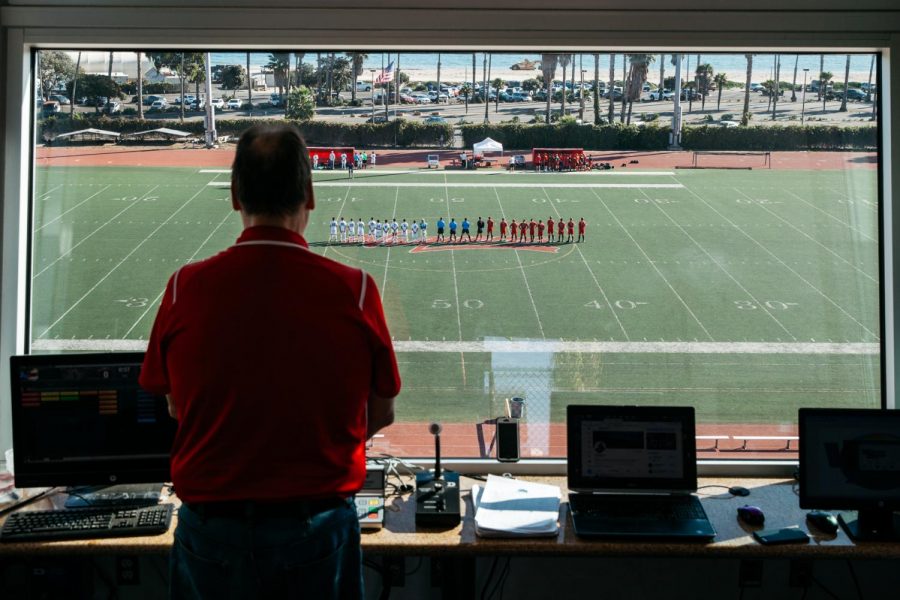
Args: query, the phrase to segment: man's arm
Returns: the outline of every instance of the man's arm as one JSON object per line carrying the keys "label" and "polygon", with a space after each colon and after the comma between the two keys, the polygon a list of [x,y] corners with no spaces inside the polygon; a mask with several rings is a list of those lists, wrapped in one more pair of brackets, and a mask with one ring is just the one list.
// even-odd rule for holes
{"label": "man's arm", "polygon": [[171,394],[166,394],[166,398],[167,402],[168,410],[169,413],[172,418],[177,420],[177,414],[173,398]]}
{"label": "man's arm", "polygon": [[376,433],[383,428],[388,426],[394,422],[394,398],[383,398],[371,391],[369,397],[367,404],[367,439],[372,437]]}

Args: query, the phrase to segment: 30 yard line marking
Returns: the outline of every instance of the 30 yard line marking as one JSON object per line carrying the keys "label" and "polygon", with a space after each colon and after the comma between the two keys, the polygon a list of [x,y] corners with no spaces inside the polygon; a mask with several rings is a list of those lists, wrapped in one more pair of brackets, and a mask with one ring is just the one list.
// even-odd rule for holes
{"label": "30 yard line marking", "polygon": [[[873,277],[840,255],[805,232],[796,227],[789,221],[779,215],[762,204],[756,204],[762,209],[781,221],[785,223],[792,229],[804,236],[819,246],[827,252],[850,267],[861,275],[877,285],[880,283],[878,279]],[[737,188],[733,189],[752,201],[752,198]]]}
{"label": "30 yard line marking", "polygon": [[[436,341],[410,340],[393,342],[394,350],[399,353],[505,353],[617,354],[688,354],[727,355],[823,355],[846,356],[879,356],[881,344],[873,343],[785,343],[763,342],[594,342],[539,340]],[[32,350],[56,352],[63,351],[144,351],[147,347],[147,340],[121,339],[39,339],[32,342]]]}
{"label": "30 yard line marking", "polygon": [[63,253],[53,261],[38,272],[32,277],[35,279],[44,273],[65,257],[98,232],[141,201],[160,186],[156,185],[148,191],[117,213],[104,223],[99,226],[86,236]]}
{"label": "30 yard line marking", "polygon": [[821,290],[795,270],[761,243],[744,230],[738,225],[723,214],[705,199],[687,186],[685,189],[729,224],[735,230],[740,233],[757,246],[795,276],[858,326],[869,334],[875,339],[881,339],[874,332],[860,322],[844,308],[837,303]]}
{"label": "30 yard line marking", "polygon": [[[383,283],[381,289],[382,304],[384,300],[388,273],[391,250],[391,246],[388,246],[386,254]],[[395,200],[392,213],[392,222],[396,217],[396,213],[399,197],[399,187],[395,194]]]}
{"label": "30 yard line marking", "polygon": [[[542,339],[546,338],[540,317],[532,292],[530,288],[522,261],[518,249],[514,251],[517,259],[532,306],[537,320],[538,326]],[[500,208],[502,218],[505,219],[505,214],[499,194],[495,187],[494,192]]]}
{"label": "30 yard line marking", "polygon": [[63,212],[53,219],[45,223],[39,227],[34,229],[34,234],[40,231],[49,225],[57,221],[65,215],[79,207],[93,198],[99,194],[107,190],[111,185],[106,185],[105,187]]}
{"label": "30 yard line marking", "polygon": [[168,217],[164,222],[159,225],[139,243],[107,273],[86,292],[71,306],[42,332],[38,337],[43,337],[54,327],[59,323],[70,313],[89,295],[98,287],[123,264],[142,246],[156,233],[166,225],[169,221],[189,204],[201,193],[205,190],[205,186],[201,188]]}
{"label": "30 yard line marking", "polygon": [[673,218],[669,214],[661,205],[654,203],[654,205],[661,212],[692,242],[717,265],[722,272],[729,278],[769,316],[773,319],[778,326],[796,342],[797,339],[775,316],[766,306],[765,303],[759,300],[739,281],[711,254]]}
{"label": "30 yard line marking", "polygon": [[789,190],[785,189],[786,192],[810,207],[820,212],[826,216],[844,225],[851,230],[870,241],[876,242],[877,239],[867,234],[863,231],[847,222],[842,220],[803,198],[797,194]]}
{"label": "30 yard line marking", "polygon": [[713,337],[684,299],[660,270],[656,264],[649,256],[627,228],[613,212],[599,194],[592,190],[592,192],[598,199],[606,210],[613,218],[619,226],[632,241],[648,263],[659,276],[677,299],[684,307],[710,340],[713,341]]}
{"label": "30 yard line marking", "polygon": [[[608,298],[604,290],[581,250],[579,246],[575,243],[575,248],[578,252],[591,277],[598,289],[606,304],[621,330],[626,340],[631,340],[611,302]],[[563,219],[559,211],[556,203],[550,202],[549,194],[546,193],[544,186],[541,186],[541,191],[544,195],[557,214],[558,218]]]}

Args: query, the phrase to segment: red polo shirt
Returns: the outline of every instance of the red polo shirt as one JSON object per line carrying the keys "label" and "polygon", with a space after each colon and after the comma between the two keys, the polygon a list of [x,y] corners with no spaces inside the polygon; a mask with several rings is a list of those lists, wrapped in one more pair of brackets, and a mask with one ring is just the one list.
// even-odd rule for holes
{"label": "red polo shirt", "polygon": [[269,500],[347,496],[359,490],[365,477],[366,406],[370,391],[384,398],[395,397],[401,388],[397,366],[377,287],[369,274],[312,253],[301,236],[279,227],[253,227],[245,230],[235,245],[204,261],[185,265],[170,278],[153,329],[139,381],[150,392],[172,394],[179,423],[171,459],[172,477],[180,499],[191,502],[256,499]]}

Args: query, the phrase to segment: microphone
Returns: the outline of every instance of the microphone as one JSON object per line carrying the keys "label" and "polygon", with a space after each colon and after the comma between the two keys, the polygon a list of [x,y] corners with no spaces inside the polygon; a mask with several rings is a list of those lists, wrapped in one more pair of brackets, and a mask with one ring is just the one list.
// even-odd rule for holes
{"label": "microphone", "polygon": [[442,426],[439,423],[435,422],[430,424],[429,431],[435,438],[435,468],[434,479],[440,479],[441,475],[441,463],[440,456],[441,458],[440,441],[440,434],[442,430]]}

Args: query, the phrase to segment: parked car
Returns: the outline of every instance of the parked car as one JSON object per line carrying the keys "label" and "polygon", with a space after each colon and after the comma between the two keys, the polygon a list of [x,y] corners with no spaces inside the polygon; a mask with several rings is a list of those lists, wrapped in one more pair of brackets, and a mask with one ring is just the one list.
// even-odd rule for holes
{"label": "parked car", "polygon": [[49,100],[58,102],[61,105],[70,105],[70,99],[64,95],[60,95],[56,94],[49,97]]}
{"label": "parked car", "polygon": [[758,91],[764,88],[763,87],[760,83],[758,83],[754,82],[750,84],[749,89],[752,92]]}
{"label": "parked car", "polygon": [[517,92],[512,95],[512,102],[527,102],[532,100],[530,93],[526,92]]}
{"label": "parked car", "polygon": [[228,100],[226,104],[225,103],[226,108],[233,110],[240,109],[242,105],[241,101],[235,98],[233,98]]}
{"label": "parked car", "polygon": [[270,104],[274,107],[279,107],[283,105],[283,101],[282,97],[278,94],[272,94],[270,97]]}
{"label": "parked car", "polygon": [[[184,99],[185,105],[188,106],[192,104],[196,101],[196,97],[192,94],[185,94]],[[173,101],[173,104],[180,105],[182,101],[181,96],[177,96]]]}
{"label": "parked car", "polygon": [[415,104],[430,104],[432,101],[430,97],[426,93],[422,92],[417,93],[411,94]]}
{"label": "parked car", "polygon": [[47,117],[61,112],[61,108],[59,103],[51,100],[42,103],[41,112],[43,117]]}
{"label": "parked car", "polygon": [[150,106],[150,111],[161,111],[165,110],[168,106],[167,100],[161,99],[153,102]]}
{"label": "parked car", "polygon": [[224,100],[221,98],[213,98],[210,103],[216,109],[221,110],[224,108],[225,104]]}
{"label": "parked car", "polygon": [[151,106],[155,102],[160,100],[165,101],[164,96],[154,95],[143,96],[143,104],[147,106]]}
{"label": "parked car", "polygon": [[674,91],[666,89],[661,90],[657,89],[648,93],[647,96],[648,100],[652,101],[667,100],[674,100]]}
{"label": "parked car", "polygon": [[386,123],[388,120],[385,115],[381,114],[382,115],[376,115],[373,117],[369,117],[364,123],[373,123],[377,124],[382,123]]}
{"label": "parked car", "polygon": [[102,112],[110,115],[122,112],[121,111],[121,103],[117,101],[108,101],[103,107]]}
{"label": "parked car", "polygon": [[447,120],[440,116],[433,115],[425,118],[423,123],[430,124],[446,124]]}
{"label": "parked car", "polygon": [[400,96],[400,102],[403,104],[414,104],[415,100],[410,94],[406,93],[401,93]]}
{"label": "parked car", "polygon": [[432,91],[427,93],[432,102],[441,103],[445,103],[449,102],[449,96],[445,93],[440,93],[440,94],[436,91]]}
{"label": "parked car", "polygon": [[[356,87],[357,92],[368,92],[372,91],[372,87],[371,83],[357,80]],[[348,89],[349,91],[349,86]]]}
{"label": "parked car", "polygon": [[857,101],[865,101],[866,97],[866,93],[860,89],[854,88],[849,88],[847,92],[848,96],[848,100]]}

